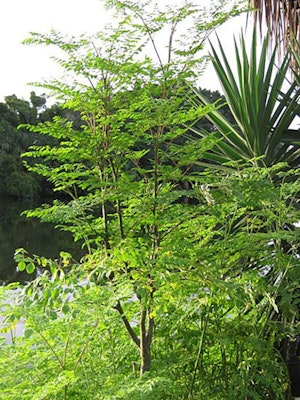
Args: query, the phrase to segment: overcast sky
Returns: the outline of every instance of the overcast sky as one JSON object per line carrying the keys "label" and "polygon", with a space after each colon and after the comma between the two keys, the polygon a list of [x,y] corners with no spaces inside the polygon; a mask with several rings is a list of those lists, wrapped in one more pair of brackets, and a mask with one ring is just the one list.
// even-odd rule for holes
{"label": "overcast sky", "polygon": [[[100,30],[109,20],[109,15],[103,8],[100,0],[0,0],[0,52],[1,56],[0,69],[0,101],[7,95],[15,94],[28,100],[30,91],[35,89],[27,86],[27,83],[60,76],[58,68],[49,57],[55,53],[53,48],[43,48],[39,46],[26,46],[21,44],[24,39],[28,37],[30,31],[41,32],[45,33],[53,29],[69,35],[79,35],[83,33],[92,34]],[[240,24],[239,19],[235,19],[222,28],[220,33],[223,43],[232,43],[232,31],[239,31]],[[210,69],[201,80],[201,86],[214,89],[219,87]]]}

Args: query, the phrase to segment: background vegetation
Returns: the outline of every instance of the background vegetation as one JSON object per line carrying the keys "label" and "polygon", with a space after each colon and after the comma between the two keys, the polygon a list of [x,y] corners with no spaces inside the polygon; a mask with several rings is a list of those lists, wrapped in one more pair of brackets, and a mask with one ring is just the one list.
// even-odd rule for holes
{"label": "background vegetation", "polygon": [[[72,233],[75,242],[82,241],[85,254],[78,264],[68,252],[61,252],[59,259],[53,260],[18,249],[14,255],[19,269],[31,273],[38,269],[39,277],[21,289],[16,283],[2,290],[2,314],[6,316],[3,329],[9,330],[21,320],[25,324],[24,336],[2,344],[3,355],[0,359],[1,399],[291,399],[287,361],[299,357],[299,171],[298,167],[299,143],[296,132],[289,128],[299,110],[299,87],[293,82],[284,92],[282,86],[289,63],[287,58],[273,71],[275,57],[266,63],[266,41],[259,54],[256,50],[256,32],[249,53],[243,39],[236,46],[237,77],[233,76],[231,64],[222,49],[212,49],[213,63],[222,83],[230,112],[221,112],[224,99],[212,103],[208,98],[213,94],[197,90],[196,81],[204,61],[200,55],[203,41],[211,30],[241,10],[239,2],[229,12],[222,2],[215,4],[211,14],[191,4],[162,10],[152,6],[152,2],[105,1],[117,13],[119,24],[96,35],[94,40],[65,38],[54,32],[48,35],[32,34],[29,43],[58,46],[66,55],[57,61],[66,69],[65,80],[46,84],[60,100],[63,112],[51,118],[21,121],[21,129],[40,138],[23,155],[27,169],[50,182],[57,196],[52,203],[27,212],[28,217],[38,217]],[[166,50],[163,54],[156,40],[157,33],[169,31]],[[185,37],[176,33],[184,21],[190,28]],[[148,57],[150,45],[156,58]]]}

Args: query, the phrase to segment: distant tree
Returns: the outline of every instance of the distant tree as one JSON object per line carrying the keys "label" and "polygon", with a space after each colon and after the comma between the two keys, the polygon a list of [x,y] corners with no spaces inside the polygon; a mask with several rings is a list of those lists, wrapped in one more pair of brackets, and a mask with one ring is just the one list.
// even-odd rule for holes
{"label": "distant tree", "polygon": [[31,104],[32,104],[34,108],[39,109],[45,109],[46,103],[46,99],[45,95],[39,96],[33,91],[30,94],[30,98]]}
{"label": "distant tree", "polygon": [[[56,116],[61,116],[66,115],[66,111],[56,104],[47,109],[46,104],[46,98],[43,96],[37,96],[35,92],[31,92],[31,103],[25,100],[19,98],[15,95],[5,96],[5,103],[0,103],[0,175],[1,179],[0,186],[0,194],[4,194],[20,198],[29,197],[45,192],[49,192],[49,185],[35,174],[29,173],[25,168],[21,159],[21,154],[28,150],[29,145],[38,144],[46,144],[46,142],[54,144],[54,140],[46,139],[44,135],[30,132],[25,127],[19,128],[20,124],[29,123],[34,125],[42,121],[50,121]],[[74,113],[74,120],[79,118]]]}
{"label": "distant tree", "polygon": [[12,111],[18,118],[18,124],[27,123],[35,123],[37,118],[36,109],[35,107],[31,107],[29,102],[22,99],[19,99],[15,94],[8,96],[5,97],[5,101],[10,111]]}

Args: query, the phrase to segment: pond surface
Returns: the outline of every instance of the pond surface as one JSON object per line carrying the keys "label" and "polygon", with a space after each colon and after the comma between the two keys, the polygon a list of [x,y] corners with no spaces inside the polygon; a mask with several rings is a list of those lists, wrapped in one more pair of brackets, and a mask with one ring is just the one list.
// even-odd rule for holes
{"label": "pond surface", "polygon": [[17,271],[16,264],[14,260],[14,252],[16,248],[25,248],[31,254],[35,254],[51,258],[58,258],[60,251],[68,251],[76,258],[80,258],[80,246],[73,243],[71,235],[66,232],[62,232],[55,229],[53,225],[46,223],[42,223],[36,219],[28,219],[24,216],[19,216],[24,210],[33,208],[38,205],[30,201],[17,201],[7,198],[0,198],[0,283],[19,281],[22,282],[34,278],[34,274],[29,276],[24,272]]}

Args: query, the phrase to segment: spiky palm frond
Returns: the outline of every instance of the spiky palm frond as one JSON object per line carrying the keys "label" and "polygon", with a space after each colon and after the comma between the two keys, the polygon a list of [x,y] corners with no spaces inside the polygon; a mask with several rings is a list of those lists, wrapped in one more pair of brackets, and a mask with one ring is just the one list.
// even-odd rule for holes
{"label": "spiky palm frond", "polygon": [[[299,113],[300,89],[296,82],[290,83],[289,87],[284,92],[285,79],[289,64],[289,58],[285,57],[280,66],[275,65],[276,49],[268,60],[268,41],[266,37],[259,53],[257,49],[256,34],[254,29],[251,50],[247,52],[245,39],[242,34],[239,47],[235,40],[235,63],[229,59],[220,41],[218,43],[219,50],[212,46],[212,56],[213,65],[222,86],[227,103],[235,120],[235,124],[230,123],[218,110],[211,111],[207,117],[216,128],[220,138],[215,148],[206,154],[206,159],[211,163],[220,165],[234,161],[245,163],[254,162],[259,165],[270,166],[280,162],[288,163],[292,167],[300,163],[299,131],[291,130],[290,126],[294,119]],[[204,96],[198,91],[194,90],[197,95],[198,102],[205,105],[208,103]],[[193,131],[203,138],[207,135],[200,127],[194,126]],[[236,67],[237,73],[233,73]]]}

